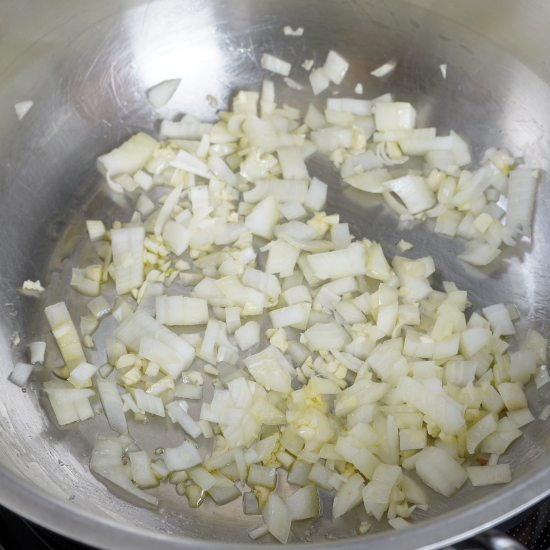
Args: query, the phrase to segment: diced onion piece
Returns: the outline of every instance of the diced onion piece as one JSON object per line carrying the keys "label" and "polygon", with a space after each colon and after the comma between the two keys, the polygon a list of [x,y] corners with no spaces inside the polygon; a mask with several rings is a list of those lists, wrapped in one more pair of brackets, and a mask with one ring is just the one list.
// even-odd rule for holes
{"label": "diced onion piece", "polygon": [[336,279],[349,276],[366,275],[366,261],[367,253],[365,247],[360,243],[352,243],[348,248],[331,252],[317,254],[313,254],[307,257],[308,262],[315,275],[322,279]]}
{"label": "diced onion piece", "polygon": [[330,80],[323,68],[319,68],[312,70],[309,76],[310,84],[311,84],[314,95],[318,95],[328,88],[330,84]]}
{"label": "diced onion piece", "polygon": [[182,405],[185,402],[179,401],[174,401],[166,405],[166,409],[169,413],[191,437],[196,438],[203,432],[196,422],[190,416]]}
{"label": "diced onion piece", "polygon": [[157,498],[136,487],[132,482],[122,464],[122,451],[128,445],[116,440],[104,438],[99,436],[96,441],[90,464],[90,469],[130,494],[154,506],[158,505]]}
{"label": "diced onion piece", "polygon": [[399,483],[400,489],[403,491],[408,502],[413,504],[420,505],[429,505],[429,498],[419,484],[409,477],[403,475]]}
{"label": "diced onion piece", "polygon": [[127,228],[115,229],[111,231],[112,250],[117,292],[120,294],[125,294],[138,287],[143,283],[144,279],[143,261],[144,245],[144,231],[143,227],[133,227]]}
{"label": "diced onion piece", "polygon": [[311,307],[310,303],[300,303],[297,304],[271,311],[269,316],[272,326],[275,328],[290,326],[304,330],[307,328],[307,324]]}
{"label": "diced onion piece", "polygon": [[205,324],[209,321],[208,305],[205,299],[177,296],[158,296],[156,299],[156,320],[160,323],[168,326],[183,325],[198,325]]}
{"label": "diced onion piece", "polygon": [[288,77],[286,77],[283,79],[286,85],[292,89],[299,90],[299,91],[304,90],[304,86],[303,85]]}
{"label": "diced onion piece", "polygon": [[102,404],[111,428],[121,434],[128,434],[128,428],[123,408],[123,404],[115,382],[108,380],[102,380],[98,379],[96,382]]}
{"label": "diced onion piece", "polygon": [[249,349],[255,345],[260,342],[260,325],[254,321],[250,321],[240,328],[236,330],[234,335],[237,342],[241,350],[245,351]]}
{"label": "diced onion piece", "polygon": [[460,352],[469,357],[471,357],[483,348],[490,340],[490,334],[483,327],[473,327],[461,333],[460,338]]}
{"label": "diced onion piece", "polygon": [[254,380],[268,390],[273,390],[284,394],[290,392],[291,388],[291,377],[287,369],[292,368],[276,348],[270,346],[258,354],[249,357],[245,359],[245,363]]}
{"label": "diced onion piece", "polygon": [[41,285],[40,280],[34,281],[28,280],[24,281],[24,282],[22,286],[22,290],[26,290],[40,292],[44,292],[45,288]]}
{"label": "diced onion piece", "polygon": [[140,389],[135,389],[135,398],[137,406],[143,411],[147,413],[153,414],[158,416],[165,417],[165,411],[163,402],[161,398],[152,395],[147,393]]}
{"label": "diced onion piece", "polygon": [[266,535],[270,532],[268,526],[264,523],[258,527],[255,528],[248,532],[248,536],[253,540],[255,540],[262,537]]}
{"label": "diced onion piece", "polygon": [[401,530],[406,529],[412,526],[412,524],[404,519],[400,517],[395,517],[397,518],[389,519],[388,522],[395,530]]}
{"label": "diced onion piece", "polygon": [[416,112],[410,103],[377,103],[375,110],[375,122],[377,131],[400,130],[410,130],[414,129],[416,121]]}
{"label": "diced onion piece", "polygon": [[304,31],[303,27],[299,27],[295,30],[293,30],[291,26],[285,26],[283,30],[285,36],[302,36],[304,32]]}
{"label": "diced onion piece", "polygon": [[189,383],[183,383],[177,385],[174,389],[174,397],[180,397],[186,399],[201,399],[203,394],[202,386],[197,385]]}
{"label": "diced onion piece", "polygon": [[186,471],[191,479],[204,490],[207,491],[216,484],[216,478],[211,474],[207,470],[201,466],[196,466]]}
{"label": "diced onion piece", "polygon": [[327,98],[327,109],[339,112],[349,112],[355,115],[371,115],[371,101],[352,98]]}
{"label": "diced onion piece", "polygon": [[161,145],[155,139],[141,132],[131,137],[118,148],[97,158],[98,166],[104,175],[109,173],[112,178],[121,174],[134,174],[139,170],[144,167],[154,151],[158,149]]}
{"label": "diced onion piece", "polygon": [[[153,202],[146,195],[142,194],[138,199],[136,203],[136,210],[145,216],[148,216],[154,212],[155,206]],[[136,180],[137,173],[134,177]]]}
{"label": "diced onion piece", "polygon": [[187,370],[193,362],[195,357],[195,351],[193,347],[161,324],[144,311],[139,311],[126,319],[114,332],[115,337],[126,344],[128,350],[135,352],[139,352],[142,339],[154,335],[158,341],[163,343],[174,351],[179,355],[181,367],[178,373],[172,368],[168,368],[169,362],[163,367],[165,374],[169,375],[177,379],[183,370]]}
{"label": "diced onion piece", "polygon": [[395,68],[397,64],[398,63],[394,60],[390,60],[392,61],[387,62],[381,66],[374,70],[370,72],[370,74],[376,77],[381,78],[387,75],[392,72]]}
{"label": "diced onion piece", "polygon": [[139,487],[143,489],[153,488],[159,485],[159,481],[151,469],[151,460],[147,453],[143,451],[128,452],[128,458],[129,456],[131,466],[132,478]]}
{"label": "diced onion piece", "polygon": [[[295,202],[302,204],[306,201],[308,190],[308,181],[299,179],[285,180],[262,180],[256,181],[256,185],[254,189],[243,194],[244,200],[251,203],[256,203],[273,194],[279,203],[279,209],[287,205],[284,203]],[[226,244],[224,243],[216,243],[219,244]]]}
{"label": "diced onion piece", "polygon": [[362,492],[365,485],[364,480],[360,474],[354,473],[342,486],[336,493],[333,504],[333,517],[336,518],[340,517],[356,506],[362,499]]}
{"label": "diced onion piece", "polygon": [[299,149],[295,147],[283,147],[278,149],[277,148],[277,153],[284,178],[288,180],[298,179],[296,180],[309,179],[309,175],[302,155]]}
{"label": "diced onion piece", "polygon": [[292,65],[270,54],[263,54],[261,61],[261,67],[267,70],[280,74],[284,76],[289,76]]}
{"label": "diced onion piece", "polygon": [[32,343],[29,345],[30,355],[30,361],[33,365],[37,363],[43,364],[44,362],[46,346],[46,343],[37,341]]}
{"label": "diced onion piece", "polygon": [[542,420],[547,420],[550,416],[550,405],[546,405],[539,415],[539,419]]}
{"label": "diced onion piece", "polygon": [[151,88],[147,93],[147,100],[154,108],[158,109],[164,107],[173,96],[181,81],[181,79],[173,79],[164,81]]}
{"label": "diced onion piece", "polygon": [[274,237],[274,228],[278,220],[278,207],[276,198],[272,195],[271,195],[256,205],[250,214],[246,217],[245,224],[246,228],[254,234],[265,239],[270,240]]}
{"label": "diced onion piece", "polygon": [[21,387],[25,387],[26,384],[31,375],[34,368],[32,364],[21,363],[17,363],[14,369],[11,373],[9,379],[15,384]]}
{"label": "diced onion piece", "polygon": [[139,354],[140,356],[158,364],[163,372],[175,379],[179,376],[184,369],[183,359],[175,350],[165,343],[151,338],[142,338],[140,343]]}
{"label": "diced onion piece", "polygon": [[384,168],[379,168],[353,176],[348,176],[344,181],[355,188],[368,193],[383,193],[387,188],[384,184],[391,180],[391,174]]}
{"label": "diced onion piece", "polygon": [[293,521],[319,517],[319,507],[320,509],[318,490],[314,484],[310,484],[305,487],[301,488],[286,499],[287,504]]}
{"label": "diced onion piece", "polygon": [[301,343],[305,345],[312,351],[330,350],[333,349],[340,351],[342,350],[346,342],[346,334],[343,328],[335,323],[317,323],[304,332],[300,339]]}
{"label": "diced onion piece", "polygon": [[459,255],[458,258],[474,266],[482,266],[487,265],[493,261],[500,253],[500,250],[483,241],[476,240],[468,243],[465,252]]}
{"label": "diced onion piece", "polygon": [[63,381],[52,381],[50,382],[44,382],[44,388],[48,394],[53,411],[60,426],[94,417],[94,412],[92,409],[87,397],[77,399],[76,401],[61,403],[56,399],[56,390],[74,390],[73,386],[67,382]]}
{"label": "diced onion piece", "polygon": [[503,233],[503,239],[506,244],[513,245],[514,239],[521,235],[531,238],[531,223],[537,183],[537,179],[532,170],[526,169],[517,169],[510,172],[508,187],[508,206],[506,218],[506,224]]}
{"label": "diced onion piece", "polygon": [[104,223],[100,220],[87,220],[86,225],[90,240],[90,242],[95,242],[99,241],[103,239],[106,233],[106,229]]}
{"label": "diced onion piece", "polygon": [[323,70],[327,77],[335,84],[340,85],[349,67],[349,63],[341,56],[334,51],[330,50],[324,65]]}
{"label": "diced onion piece", "polygon": [[535,419],[531,412],[528,408],[524,408],[513,411],[508,411],[507,415],[510,420],[515,428],[520,428],[526,425],[535,420]]}
{"label": "diced onion piece", "polygon": [[180,256],[187,250],[191,236],[189,230],[183,225],[172,220],[168,220],[164,226],[162,234],[166,248],[175,254],[176,256]]}
{"label": "diced onion piece", "polygon": [[178,447],[165,449],[163,457],[167,467],[170,472],[186,470],[201,463],[202,461],[195,447],[189,442],[185,441]]}
{"label": "diced onion piece", "polygon": [[489,306],[482,309],[483,314],[487,320],[491,323],[491,330],[494,332],[498,330],[502,336],[514,335],[516,332],[510,317],[508,310],[504,304],[494,304],[496,305]]}
{"label": "diced onion piece", "polygon": [[414,215],[430,208],[435,204],[436,200],[435,196],[429,187],[425,178],[418,176],[405,176],[403,177],[385,182],[385,186],[398,195],[403,201],[408,210]]}
{"label": "diced onion piece", "polygon": [[524,392],[517,384],[506,382],[498,385],[497,389],[504,401],[506,407],[509,411],[513,411],[527,407],[527,400]]}
{"label": "diced onion piece", "polygon": [[315,211],[319,211],[325,206],[327,198],[328,186],[318,178],[314,177],[311,182],[308,191],[304,206],[309,209]]}
{"label": "diced onion piece", "polygon": [[496,465],[491,465],[467,467],[466,471],[473,486],[482,486],[507,483],[511,480],[510,464],[498,464]]}
{"label": "diced onion piece", "polygon": [[448,454],[444,450],[434,447],[428,447],[423,452],[416,462],[416,472],[425,483],[437,492],[445,496],[450,497],[461,487],[468,478],[467,474],[461,466]]}
{"label": "diced onion piece", "polygon": [[547,366],[543,365],[538,368],[535,374],[534,379],[535,384],[538,390],[539,389],[550,381],[550,376],[546,367]]}
{"label": "diced onion piece", "polygon": [[86,360],[76,329],[64,302],[47,307],[45,311],[47,317],[51,328],[63,358],[68,368],[73,369],[78,365]]}
{"label": "diced onion piece", "polygon": [[80,388],[87,384],[90,380],[93,375],[97,372],[98,368],[86,362],[82,362],[75,368],[71,372],[71,374],[68,380],[75,388]]}
{"label": "diced onion piece", "polygon": [[525,349],[514,352],[510,352],[508,356],[510,360],[509,372],[511,381],[514,382],[528,378],[536,373],[536,362],[534,352],[530,349]]}
{"label": "diced onion piece", "polygon": [[497,429],[497,418],[496,414],[492,413],[484,417],[467,431],[466,436],[467,449],[470,454],[474,454],[481,441]]}
{"label": "diced onion piece", "polygon": [[262,516],[269,531],[277,540],[286,545],[290,532],[290,527],[292,519],[292,516],[288,506],[284,499],[272,491],[270,494],[267,502],[262,509]]}
{"label": "diced onion piece", "polygon": [[53,396],[59,405],[63,405],[71,403],[74,403],[83,399],[87,399],[90,397],[95,395],[95,391],[87,389],[47,389],[46,392],[49,396]]}
{"label": "diced onion piece", "polygon": [[29,101],[25,101],[17,103],[14,106],[15,111],[19,121],[21,121],[32,107],[34,103],[33,101],[27,100]]}
{"label": "diced onion piece", "polygon": [[95,318],[99,320],[107,315],[111,312],[111,307],[107,301],[103,296],[98,296],[100,297],[95,298],[88,303],[87,307],[90,312]]}
{"label": "diced onion piece", "polygon": [[299,249],[285,242],[279,242],[270,248],[265,268],[265,273],[276,274],[283,274],[285,275],[293,272],[297,260],[300,253]]}
{"label": "diced onion piece", "polygon": [[403,400],[409,405],[415,407],[421,412],[429,417],[440,426],[442,430],[449,434],[455,433],[465,425],[465,423],[462,413],[462,406],[443,392],[439,393],[422,384],[417,381],[407,377],[403,377],[399,380],[397,389]]}
{"label": "diced onion piece", "polygon": [[532,350],[539,364],[545,364],[547,360],[547,355],[548,341],[544,338],[537,332],[531,329],[529,329],[527,333],[526,342],[525,346]]}
{"label": "diced onion piece", "polygon": [[72,268],[72,276],[71,280],[70,285],[75,291],[83,295],[93,297],[99,296],[100,292],[100,281],[96,280],[91,280],[85,276],[85,270],[77,268]]}

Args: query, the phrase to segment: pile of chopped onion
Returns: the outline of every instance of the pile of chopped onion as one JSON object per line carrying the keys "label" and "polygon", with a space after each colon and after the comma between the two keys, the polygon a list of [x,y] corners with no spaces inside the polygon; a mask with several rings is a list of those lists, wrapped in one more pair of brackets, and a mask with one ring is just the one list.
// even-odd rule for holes
{"label": "pile of chopped onion", "polygon": [[[415,129],[416,112],[409,103],[395,103],[389,94],[371,101],[331,97],[324,113],[311,104],[304,118],[296,108],[276,105],[273,82],[264,81],[261,93],[241,90],[233,100],[233,111],[219,111],[219,121],[209,125],[188,114],[179,122],[162,121],[163,142],[141,132],[97,161],[113,193],[131,193],[137,209],[128,221],[87,220],[88,236],[98,252],[97,264],[74,269],[71,288],[92,298],[78,330],[64,302],[46,308],[46,314],[64,363],[44,386],[60,426],[94,417],[89,399],[97,393],[114,435],[98,435],[90,469],[149,505],[159,503],[149,490],[168,478],[195,508],[208,496],[220,506],[242,497],[244,514],[261,515],[264,522],[249,534],[254,539],[269,533],[286,544],[292,523],[319,516],[319,490],[332,493],[335,519],[360,505],[379,521],[384,515],[395,530],[408,527],[416,509],[429,509],[429,489],[450,498],[468,479],[475,487],[510,481],[510,466],[499,458],[533,418],[523,390],[533,375],[538,389],[550,380],[546,367],[547,340],[531,329],[522,347],[511,352],[506,338],[515,334],[516,308],[508,304],[491,305],[466,317],[467,294],[448,281],[442,291],[431,288],[434,259],[386,258],[380,244],[368,239],[355,240],[338,214],[326,215],[327,184],[310,176],[305,162],[316,150],[329,155],[347,183],[366,192],[380,193],[403,220],[436,218],[435,232],[471,240],[462,259],[481,266],[498,256],[500,245],[529,234],[536,176],[531,170],[514,168],[514,160],[505,150],[489,150],[477,172],[462,169],[472,161],[466,143],[456,134],[437,138],[435,129]],[[142,423],[157,415],[181,428],[182,444],[152,458],[129,436],[134,422]],[[105,317],[112,314],[119,324],[106,344],[107,364],[91,365],[84,350],[94,346],[93,334]],[[332,51],[324,65],[309,76],[316,91],[343,80],[348,62]],[[277,493],[278,468],[288,470],[288,482],[299,489],[285,499]],[[202,400],[204,383],[215,387],[211,402],[203,401],[199,417],[189,413],[189,400]],[[261,66],[287,76],[291,65],[266,53]],[[424,171],[402,170],[408,155],[425,156]],[[32,365],[18,364],[11,379],[23,386],[32,371]],[[108,303],[101,291],[112,279],[119,297]],[[157,186],[170,189],[158,202],[146,194]],[[44,359],[42,342],[32,347],[33,363]],[[178,84],[173,80],[158,100],[160,106]],[[506,225],[502,221],[502,196],[509,199]],[[259,321],[263,315],[272,326],[262,335]],[[371,526],[363,520],[357,531],[365,534]],[[403,240],[400,250],[412,247]]]}

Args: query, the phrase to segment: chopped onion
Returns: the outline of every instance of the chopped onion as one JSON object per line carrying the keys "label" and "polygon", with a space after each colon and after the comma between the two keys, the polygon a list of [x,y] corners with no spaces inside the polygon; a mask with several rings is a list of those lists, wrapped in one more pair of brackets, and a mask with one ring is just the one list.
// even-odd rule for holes
{"label": "chopped onion", "polygon": [[508,483],[511,479],[511,474],[509,464],[499,464],[497,465],[490,465],[469,467],[465,468],[469,478],[473,486],[481,486]]}
{"label": "chopped onion", "polygon": [[394,70],[397,64],[396,60],[391,60],[374,70],[369,73],[374,76],[379,78],[383,77],[387,75]]}
{"label": "chopped onion", "polygon": [[156,320],[160,323],[168,326],[183,325],[197,325],[206,324],[209,318],[207,302],[204,299],[178,296],[158,296],[156,299]]}
{"label": "chopped onion", "polygon": [[424,178],[417,176],[406,176],[393,180],[387,181],[384,185],[399,196],[405,204],[407,208],[412,214],[416,214],[432,207],[436,201],[435,197]]}
{"label": "chopped onion", "polygon": [[11,373],[9,379],[15,384],[21,387],[25,387],[26,384],[31,375],[34,368],[33,364],[17,363],[14,369]]}
{"label": "chopped onion", "polygon": [[[91,418],[95,382],[109,422],[120,438],[98,437],[90,469],[151,505],[157,501],[136,487],[154,487],[169,474],[178,495],[187,494],[191,506],[199,506],[207,494],[220,506],[241,496],[236,479],[255,489],[243,497],[246,513],[263,512],[265,525],[252,532],[253,538],[270,532],[282,541],[288,540],[291,521],[319,516],[318,488],[335,492],[332,515],[339,517],[359,505],[380,520],[384,514],[395,529],[406,528],[417,506],[426,511],[430,502],[421,485],[402,474],[415,468],[421,480],[443,495],[452,496],[469,476],[474,486],[509,481],[511,472],[498,459],[533,419],[523,390],[533,374],[538,388],[548,382],[546,338],[531,330],[524,345],[511,353],[506,337],[514,335],[517,313],[509,304],[490,305],[466,317],[468,294],[449,281],[435,291],[429,279],[437,270],[431,256],[413,260],[398,255],[389,263],[377,241],[357,241],[340,215],[325,211],[329,186],[310,174],[306,160],[316,151],[327,154],[346,183],[362,191],[378,194],[403,223],[435,219],[435,232],[469,241],[461,258],[474,265],[487,265],[499,255],[501,244],[529,234],[538,173],[513,167],[515,161],[506,150],[488,150],[478,171],[462,169],[473,161],[467,144],[456,132],[437,137],[436,128],[416,128],[416,111],[410,103],[396,103],[390,93],[370,100],[329,97],[324,112],[310,104],[304,119],[298,109],[275,103],[275,83],[265,80],[260,91],[239,91],[214,125],[187,114],[179,122],[161,121],[162,144],[142,133],[97,160],[113,192],[147,192],[157,185],[171,189],[165,196],[141,194],[129,222],[87,221],[88,234],[103,263],[75,269],[71,286],[81,294],[97,296],[87,305],[91,315],[80,318],[84,346],[94,347],[91,335],[111,310],[119,325],[106,343],[107,361],[94,383],[96,367],[86,362],[79,337],[64,303],[47,308],[47,316],[66,365],[53,369],[64,381],[46,382],[44,386],[60,426]],[[184,430],[187,440],[154,463],[127,435],[126,411],[131,411],[135,422],[147,423],[151,415],[169,418]],[[350,65],[332,50],[324,66],[309,74],[315,94],[341,82]],[[202,399],[206,374],[213,376],[213,400],[202,403],[198,422],[186,399]],[[275,494],[279,466],[288,469],[288,483],[303,487],[285,499]],[[149,99],[159,107],[169,99],[178,83],[165,82],[149,92]],[[261,65],[288,76],[291,65],[266,53]],[[492,455],[488,466],[461,468],[461,464],[480,451]],[[424,156],[423,170],[403,170],[394,166],[408,161],[408,155]],[[111,309],[100,291],[111,277],[118,294]],[[201,435],[214,441],[207,458],[202,462]],[[189,369],[197,356],[204,362],[201,373]],[[392,63],[373,72],[380,77],[396,66]],[[44,347],[34,344],[38,358],[44,359]],[[413,246],[401,240],[398,247],[402,252]],[[302,87],[286,77],[287,86]],[[24,288],[43,288],[29,281]]]}
{"label": "chopped onion", "polygon": [[99,380],[96,381],[101,401],[111,428],[121,434],[128,434],[128,428],[123,408],[123,404],[116,385],[114,381],[97,379]]}
{"label": "chopped onion", "polygon": [[34,103],[35,102],[28,100],[30,101],[25,101],[17,103],[14,106],[15,111],[19,121],[21,121],[32,107]]}
{"label": "chopped onion", "polygon": [[145,166],[154,151],[158,149],[160,145],[155,139],[143,133],[138,133],[120,146],[109,153],[98,158],[98,167],[103,174],[109,174],[113,177],[123,174],[133,174]]}
{"label": "chopped onion", "polygon": [[172,97],[177,89],[182,79],[173,79],[164,81],[151,88],[147,93],[147,100],[154,108],[158,109],[164,107]]}
{"label": "chopped onion", "polygon": [[[166,405],[166,409],[173,418],[190,436],[195,438],[202,434],[202,430],[198,425],[190,416],[183,405],[184,401],[174,401]],[[209,489],[202,487],[207,491]]]}
{"label": "chopped onion", "polygon": [[90,240],[90,242],[95,242],[99,241],[103,239],[106,233],[105,224],[100,220],[87,220],[86,225]]}
{"label": "chopped onion", "polygon": [[304,31],[303,27],[299,27],[295,30],[294,30],[289,26],[285,26],[283,30],[285,36],[302,36],[304,32]]}
{"label": "chopped onion", "polygon": [[539,419],[543,420],[547,420],[550,415],[550,405],[546,405],[539,415]]}
{"label": "chopped onion", "polygon": [[266,535],[270,532],[268,526],[264,523],[258,527],[255,528],[248,532],[249,537],[253,540],[255,540],[262,537]]}
{"label": "chopped onion", "polygon": [[272,194],[255,206],[251,213],[246,217],[245,224],[246,228],[255,235],[269,240],[273,238],[274,234],[274,228],[278,219],[278,208],[276,199]]}
{"label": "chopped onion", "polygon": [[57,344],[67,367],[71,370],[81,363],[86,360],[77,332],[68,310],[64,302],[47,307],[45,312]]}
{"label": "chopped onion", "polygon": [[278,540],[285,545],[289,537],[292,518],[290,510],[285,500],[275,493],[271,492],[267,502],[262,509],[262,515],[269,532]]}
{"label": "chopped onion", "polygon": [[349,67],[349,63],[341,56],[332,50],[330,50],[324,65],[323,70],[327,77],[334,83],[340,85]]}
{"label": "chopped onion", "polygon": [[435,447],[428,447],[423,452],[416,462],[416,472],[424,482],[436,491],[445,496],[450,497],[462,486],[468,477],[467,473],[459,466],[457,462],[444,451]]}
{"label": "chopped onion", "polygon": [[261,67],[265,69],[276,73],[285,76],[285,77],[289,75],[292,65],[270,54],[263,54],[261,61]]}
{"label": "chopped onion", "polygon": [[[375,110],[375,121],[377,132],[393,130],[413,130],[416,120],[416,112],[410,103],[377,103]],[[403,150],[404,153],[409,154],[407,151]]]}
{"label": "chopped onion", "polygon": [[30,357],[30,361],[32,365],[38,363],[43,364],[44,362],[46,347],[46,342],[34,342],[29,345]]}
{"label": "chopped onion", "polygon": [[537,179],[534,175],[532,170],[524,169],[517,169],[510,172],[509,180],[508,203],[508,207],[505,228],[503,234],[503,239],[506,244],[514,245],[514,239],[520,235],[524,235],[530,238],[531,234],[531,222],[532,214],[535,198]]}
{"label": "chopped onion", "polygon": [[312,70],[309,76],[310,84],[311,84],[314,95],[318,95],[328,88],[330,84],[330,79],[323,67]]}

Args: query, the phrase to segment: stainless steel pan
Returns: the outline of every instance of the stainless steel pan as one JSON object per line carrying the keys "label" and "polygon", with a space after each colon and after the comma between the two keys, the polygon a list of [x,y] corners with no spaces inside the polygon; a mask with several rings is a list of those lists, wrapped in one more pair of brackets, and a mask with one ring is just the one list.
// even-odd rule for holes
{"label": "stainless steel pan", "polygon": [[[110,221],[131,214],[131,201],[111,197],[96,176],[93,160],[138,130],[152,131],[158,118],[144,99],[144,90],[164,79],[181,76],[185,81],[162,117],[187,111],[207,120],[215,115],[205,96],[214,95],[223,109],[236,88],[258,88],[266,74],[258,67],[261,54],[269,51],[299,66],[307,58],[323,60],[331,47],[348,57],[352,65],[339,94],[349,95],[361,81],[369,98],[389,90],[418,107],[420,124],[436,125],[442,133],[452,128],[468,138],[478,162],[486,146],[503,145],[535,167],[548,168],[550,118],[549,5],[546,1],[350,0],[162,0],[147,2],[139,0],[4,0],[0,2],[0,314],[0,365],[3,380],[24,353],[24,344],[45,337],[49,344],[48,363],[55,366],[59,358],[42,314],[45,305],[66,299],[75,315],[84,314],[85,301],[66,289],[71,266],[84,261],[83,220],[101,210]],[[90,545],[119,550],[241,547],[258,519],[242,516],[239,501],[219,509],[210,502],[192,511],[169,484],[159,490],[162,506],[156,511],[136,507],[112,495],[87,470],[97,426],[108,431],[104,418],[69,429],[58,429],[40,392],[40,382],[51,374],[39,371],[26,392],[6,381],[0,385],[0,503],[35,521]],[[359,511],[333,522],[327,506],[320,520],[294,525],[292,542],[346,548],[436,548],[484,529],[530,505],[550,492],[549,424],[535,420],[506,454],[515,475],[510,485],[488,488],[464,487],[452,501],[432,495],[433,506],[426,517],[418,515],[413,528],[405,532],[381,531],[365,538],[355,537]],[[475,306],[501,301],[519,304],[522,331],[531,326],[550,336],[549,218],[550,190],[545,176],[538,192],[533,242],[521,244],[519,257],[505,253],[492,269],[473,270],[455,260],[463,244],[437,236],[422,224],[406,234],[417,255],[434,254],[438,268],[435,281],[450,279],[466,290]],[[355,235],[378,239],[392,256],[401,237],[395,218],[377,200],[343,189],[328,161],[316,157],[310,164],[311,172],[330,183],[329,211],[342,213]],[[132,431],[147,451],[181,436],[161,428],[153,439],[139,428]],[[277,79],[277,99],[304,108],[311,95],[290,90]],[[37,298],[24,296],[16,290],[28,278],[46,282],[48,292]],[[391,57],[399,61],[394,75],[378,81],[368,73]],[[535,417],[549,400],[550,388],[528,391]],[[29,98],[35,105],[23,121],[17,122],[12,104]],[[283,37],[284,25],[305,27],[303,38]],[[291,75],[307,85],[303,70]],[[440,64],[447,64],[447,79],[442,78]],[[23,344],[10,346],[16,332]],[[90,359],[102,360],[96,351]]]}

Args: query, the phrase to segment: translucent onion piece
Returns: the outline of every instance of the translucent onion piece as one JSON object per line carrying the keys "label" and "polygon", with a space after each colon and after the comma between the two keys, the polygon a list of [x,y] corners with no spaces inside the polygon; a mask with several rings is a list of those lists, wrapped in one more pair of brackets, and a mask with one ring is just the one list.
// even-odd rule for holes
{"label": "translucent onion piece", "polygon": [[164,107],[173,96],[181,81],[181,79],[173,79],[164,81],[151,88],[147,93],[147,100],[154,108],[158,109]]}

